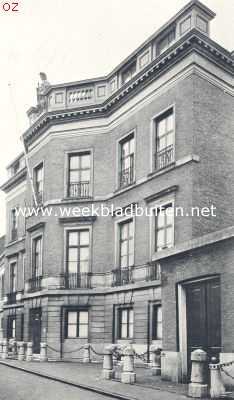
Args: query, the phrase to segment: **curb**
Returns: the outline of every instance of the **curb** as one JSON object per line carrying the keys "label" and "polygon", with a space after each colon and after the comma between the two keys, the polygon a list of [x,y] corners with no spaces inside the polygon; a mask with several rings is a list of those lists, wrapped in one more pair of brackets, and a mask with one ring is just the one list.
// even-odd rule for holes
{"label": "curb", "polygon": [[81,384],[76,382],[61,378],[36,371],[34,371],[21,367],[9,364],[6,362],[0,361],[0,365],[3,365],[7,367],[21,371],[25,373],[31,374],[40,377],[50,380],[65,384],[95,393],[105,396],[120,400],[140,400],[134,397],[125,396],[121,394],[113,392],[106,390],[102,390],[98,387]]}

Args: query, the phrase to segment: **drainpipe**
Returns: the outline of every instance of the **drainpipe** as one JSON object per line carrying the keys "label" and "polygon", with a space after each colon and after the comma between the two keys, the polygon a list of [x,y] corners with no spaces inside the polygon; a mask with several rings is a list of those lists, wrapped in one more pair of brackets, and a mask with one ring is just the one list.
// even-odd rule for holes
{"label": "drainpipe", "polygon": [[63,307],[61,307],[60,312],[60,358],[62,361],[63,355]]}
{"label": "drainpipe", "polygon": [[150,304],[148,301],[147,312],[147,361],[149,364],[150,358]]}

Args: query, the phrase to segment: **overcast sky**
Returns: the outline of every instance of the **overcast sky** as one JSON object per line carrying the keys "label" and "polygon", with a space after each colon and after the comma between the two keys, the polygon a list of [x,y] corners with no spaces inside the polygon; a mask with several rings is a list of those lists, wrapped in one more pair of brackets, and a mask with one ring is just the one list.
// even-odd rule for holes
{"label": "overcast sky", "polygon": [[[0,178],[0,185],[6,180],[5,166],[23,150],[19,137],[28,126],[26,111],[31,106],[36,104],[36,86],[39,79],[38,75],[39,71],[47,72],[48,80],[52,83],[59,83],[105,75],[109,72],[130,53],[189,1],[186,0],[91,0],[19,0],[19,13],[4,13],[0,9],[0,52],[1,56],[0,67],[0,107],[1,111],[0,126],[1,137]],[[218,14],[211,24],[211,37],[221,45],[228,49],[233,51],[234,23],[234,0],[203,0],[205,4]],[[0,192],[0,236],[5,230],[5,218],[4,195]],[[16,117],[9,88],[11,82],[18,117]],[[0,0],[0,6],[4,2]]]}

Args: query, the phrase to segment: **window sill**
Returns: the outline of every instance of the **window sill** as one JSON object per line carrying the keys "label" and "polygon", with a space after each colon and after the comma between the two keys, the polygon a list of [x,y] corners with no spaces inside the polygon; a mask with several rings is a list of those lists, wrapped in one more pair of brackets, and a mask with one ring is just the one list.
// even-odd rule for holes
{"label": "window sill", "polygon": [[149,173],[147,176],[150,177],[158,176],[167,172],[175,168],[176,167],[176,163],[175,161],[169,165],[165,167],[160,169],[156,169]]}
{"label": "window sill", "polygon": [[119,187],[113,192],[116,193],[121,193],[126,191],[130,189],[136,185],[136,181],[133,181],[132,183],[123,187]]}
{"label": "window sill", "polygon": [[90,197],[65,197],[61,200],[63,201],[70,202],[72,203],[73,202],[82,202],[80,203],[84,202],[91,201],[93,200],[93,196],[88,196]]}
{"label": "window sill", "polygon": [[68,337],[63,340],[86,340],[87,342],[88,338],[89,337]]}

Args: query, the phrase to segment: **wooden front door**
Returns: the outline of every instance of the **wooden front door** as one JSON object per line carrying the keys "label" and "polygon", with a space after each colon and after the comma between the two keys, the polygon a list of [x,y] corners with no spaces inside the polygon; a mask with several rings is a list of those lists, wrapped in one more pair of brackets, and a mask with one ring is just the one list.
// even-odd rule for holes
{"label": "wooden front door", "polygon": [[40,352],[41,332],[41,309],[39,308],[35,309],[32,309],[30,312],[30,322],[31,334],[31,338],[33,346],[33,353],[35,354],[39,354]]}
{"label": "wooden front door", "polygon": [[214,356],[218,357],[221,350],[221,315],[220,292],[220,282],[218,278],[210,280],[206,280],[190,284],[186,288],[187,329],[188,359],[188,372],[190,377],[191,352],[197,349],[204,349],[208,354],[209,359]]}

